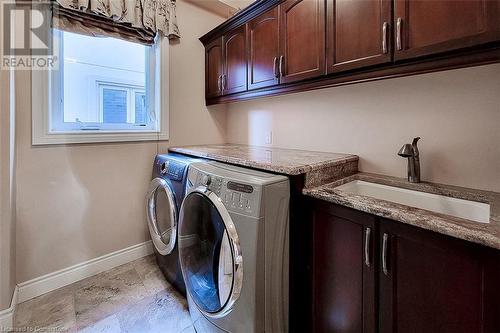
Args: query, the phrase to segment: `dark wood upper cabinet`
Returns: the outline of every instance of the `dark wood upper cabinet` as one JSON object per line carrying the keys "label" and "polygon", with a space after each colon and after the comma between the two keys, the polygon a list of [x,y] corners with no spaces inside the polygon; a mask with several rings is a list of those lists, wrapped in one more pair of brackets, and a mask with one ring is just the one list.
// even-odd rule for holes
{"label": "dark wood upper cabinet", "polygon": [[281,76],[280,81],[282,83],[292,82],[320,76],[325,74],[325,0],[285,0],[280,6],[280,52],[279,67]]}
{"label": "dark wood upper cabinet", "polygon": [[207,98],[220,96],[222,93],[221,80],[223,71],[222,64],[222,38],[217,38],[205,46],[205,92]]}
{"label": "dark wood upper cabinet", "polygon": [[221,37],[215,39],[206,44],[205,49],[205,88],[206,98],[212,98],[247,90],[247,65],[246,26],[242,26],[225,34]]}
{"label": "dark wood upper cabinet", "polygon": [[244,25],[223,36],[223,74],[222,81],[223,93],[224,95],[244,91],[247,89],[247,69],[246,26]]}
{"label": "dark wood upper cabinet", "polygon": [[375,218],[370,215],[335,205],[320,202],[316,202],[313,211],[313,325],[312,332],[376,332],[375,278],[377,257],[375,253],[377,238],[375,227]]}
{"label": "dark wood upper cabinet", "polygon": [[248,63],[248,89],[253,89],[271,86],[279,83],[279,78],[277,70],[279,54],[279,18],[278,7],[275,7],[255,18],[248,23],[248,42],[249,46]]}
{"label": "dark wood upper cabinet", "polygon": [[422,0],[395,0],[395,13],[394,17],[395,37],[395,59],[399,60],[434,54],[469,47],[475,46],[500,39],[500,5],[498,0],[436,0],[432,1]]}
{"label": "dark wood upper cabinet", "polygon": [[376,80],[500,62],[500,0],[258,0],[200,38],[206,49],[206,104],[215,104],[247,99]]}
{"label": "dark wood upper cabinet", "polygon": [[391,0],[327,0],[327,73],[333,73],[362,67],[390,62],[392,45],[391,40]]}

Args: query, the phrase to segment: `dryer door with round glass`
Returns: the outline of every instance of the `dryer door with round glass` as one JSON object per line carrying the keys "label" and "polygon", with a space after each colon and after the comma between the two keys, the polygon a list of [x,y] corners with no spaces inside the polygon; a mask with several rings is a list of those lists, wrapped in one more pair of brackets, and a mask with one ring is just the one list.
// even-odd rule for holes
{"label": "dryer door with round glass", "polygon": [[163,255],[169,255],[174,249],[176,244],[177,232],[177,208],[174,193],[166,180],[159,178],[154,178],[151,183],[146,199],[148,225],[153,243],[157,251]]}
{"label": "dryer door with round glass", "polygon": [[186,288],[199,310],[207,316],[216,318],[224,316],[231,311],[241,292],[242,277],[243,271],[240,243],[234,224],[228,212],[215,193],[204,187],[200,187],[191,191],[184,199],[181,210],[179,228],[179,257]]}

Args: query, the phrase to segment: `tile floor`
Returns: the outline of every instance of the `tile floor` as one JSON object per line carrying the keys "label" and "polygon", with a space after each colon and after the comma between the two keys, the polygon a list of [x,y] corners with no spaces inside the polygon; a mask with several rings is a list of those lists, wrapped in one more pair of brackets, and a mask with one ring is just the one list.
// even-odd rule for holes
{"label": "tile floor", "polygon": [[106,332],[119,333],[131,332],[194,333],[187,307],[186,301],[163,277],[155,261],[154,256],[148,256],[48,293],[18,305],[15,320],[15,331],[34,331],[38,330],[42,332]]}

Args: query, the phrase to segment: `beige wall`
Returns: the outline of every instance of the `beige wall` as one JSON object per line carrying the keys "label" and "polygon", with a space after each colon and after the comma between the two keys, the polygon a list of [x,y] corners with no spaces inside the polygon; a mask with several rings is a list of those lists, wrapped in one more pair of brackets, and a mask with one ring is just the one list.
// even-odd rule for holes
{"label": "beige wall", "polygon": [[[208,142],[224,142],[226,123],[225,106],[219,106],[208,110],[205,104],[204,91],[205,87],[204,74],[204,48],[198,38],[222,22],[224,19],[182,0],[177,2],[177,14],[182,35],[180,43],[171,44],[170,57],[170,138],[169,145],[184,145]],[[162,144],[160,148],[165,148],[166,144]]]}
{"label": "beige wall", "polygon": [[421,136],[420,149],[423,180],[431,181],[496,191],[500,192],[500,64],[492,65],[333,88],[232,104],[228,109],[227,130],[228,141],[234,143],[248,143],[263,145],[266,132],[273,131],[273,146],[312,150],[353,153],[360,155],[360,167],[362,171],[405,177],[406,173],[406,160],[395,155],[403,143],[410,142],[414,136]]}
{"label": "beige wall", "polygon": [[203,47],[197,38],[221,22],[221,18],[182,1],[178,2],[178,16],[182,37],[180,43],[172,44],[170,50],[170,142],[158,144],[154,142],[142,143],[100,144],[35,147],[31,146],[31,125],[30,72],[17,72],[17,165],[17,281],[21,282],[148,240],[148,234],[145,220],[144,197],[151,175],[152,160],[159,146],[161,152],[166,150],[169,144],[181,145],[203,142],[221,143],[225,141],[225,109],[208,111],[204,104],[204,64]]}
{"label": "beige wall", "polygon": [[[0,70],[0,311],[4,309],[9,308],[16,282],[15,231],[15,202],[16,198],[15,191],[15,181],[16,177],[15,162],[15,112],[14,77],[13,72],[5,70]],[[0,35],[4,35],[5,33],[3,23],[0,27]],[[3,45],[0,45],[0,54],[4,54]]]}
{"label": "beige wall", "polygon": [[13,79],[13,75],[8,71],[1,70],[0,73],[0,311],[9,307],[16,282],[15,273],[15,147],[15,128]]}

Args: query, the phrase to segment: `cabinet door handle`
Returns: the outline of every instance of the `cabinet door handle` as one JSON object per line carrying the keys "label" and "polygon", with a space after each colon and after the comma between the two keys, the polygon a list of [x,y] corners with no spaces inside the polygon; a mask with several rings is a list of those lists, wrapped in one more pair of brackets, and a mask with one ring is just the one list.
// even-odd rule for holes
{"label": "cabinet door handle", "polygon": [[402,50],[402,19],[400,16],[397,20],[396,27],[396,42],[397,50]]}
{"label": "cabinet door handle", "polygon": [[371,266],[370,259],[370,251],[371,233],[371,228],[367,227],[365,231],[365,244],[364,248],[365,264],[368,268],[369,267]]}
{"label": "cabinet door handle", "polygon": [[226,76],[224,73],[221,77],[222,86],[222,90],[225,90],[226,88],[226,82],[227,84]]}
{"label": "cabinet door handle", "polygon": [[279,76],[282,77],[283,77],[283,62],[284,56],[280,56],[279,61]]}
{"label": "cabinet door handle", "polygon": [[274,57],[273,62],[273,74],[275,78],[278,78],[279,76],[277,72],[277,62],[278,58],[276,57]]}
{"label": "cabinet door handle", "polygon": [[387,39],[388,23],[386,22],[384,22],[382,28],[382,48],[383,54],[388,54]]}
{"label": "cabinet door handle", "polygon": [[383,235],[382,254],[382,268],[383,272],[387,277],[389,273],[387,263],[387,259],[388,241],[388,234],[384,233]]}
{"label": "cabinet door handle", "polygon": [[221,91],[222,90],[221,85],[221,81],[222,75],[219,75],[217,82],[218,90],[219,91]]}

